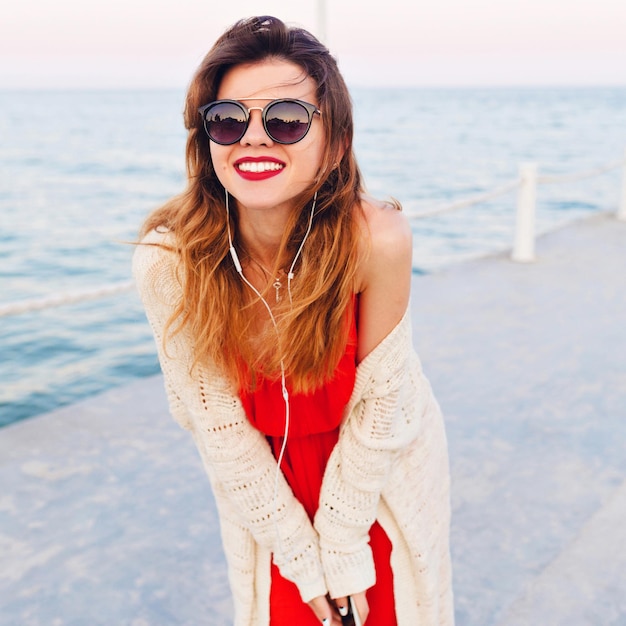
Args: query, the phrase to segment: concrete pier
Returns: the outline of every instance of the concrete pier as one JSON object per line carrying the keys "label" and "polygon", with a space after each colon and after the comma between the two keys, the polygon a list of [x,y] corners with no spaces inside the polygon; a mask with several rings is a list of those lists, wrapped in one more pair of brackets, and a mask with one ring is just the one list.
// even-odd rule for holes
{"label": "concrete pier", "polygon": [[[457,626],[602,626],[626,624],[626,236],[626,224],[604,214],[547,235],[537,241],[535,264],[514,264],[504,255],[472,261],[429,275],[413,278],[414,342],[446,416],[453,484],[453,546]],[[168,418],[160,376],[141,380],[79,403],[0,430],[0,625],[5,626],[223,626],[231,623],[232,608],[212,496],[191,439]]]}

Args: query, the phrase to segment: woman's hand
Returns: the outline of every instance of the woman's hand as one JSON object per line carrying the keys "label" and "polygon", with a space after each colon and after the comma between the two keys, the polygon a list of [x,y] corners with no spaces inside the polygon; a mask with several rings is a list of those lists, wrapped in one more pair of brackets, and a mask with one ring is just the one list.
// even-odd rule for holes
{"label": "woman's hand", "polygon": [[[357,610],[362,624],[364,624],[369,614],[369,607],[365,591],[351,595]],[[340,613],[347,616],[349,608],[349,602],[348,598],[344,597],[342,598],[338,598],[334,600],[336,606]]]}
{"label": "woman's hand", "polygon": [[[318,596],[308,603],[311,608],[320,621],[325,626],[341,626],[341,615],[347,615],[349,610],[349,601],[347,597],[338,598],[333,601],[334,605],[324,596]],[[364,624],[369,614],[369,607],[365,591],[352,595],[352,596],[362,624]]]}
{"label": "woman's hand", "polygon": [[308,603],[311,608],[317,617],[324,626],[341,626],[342,622],[337,610],[329,601],[326,596],[318,596]]}

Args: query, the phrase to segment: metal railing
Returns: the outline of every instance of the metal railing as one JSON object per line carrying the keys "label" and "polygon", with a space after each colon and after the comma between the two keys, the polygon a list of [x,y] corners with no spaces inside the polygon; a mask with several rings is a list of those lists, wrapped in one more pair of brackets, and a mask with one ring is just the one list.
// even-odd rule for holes
{"label": "metal railing", "polygon": [[537,163],[525,163],[520,165],[520,182],[518,195],[514,243],[511,258],[517,262],[532,262],[535,258],[535,224],[537,193],[537,185],[542,184],[550,184],[572,182],[597,176],[619,168],[623,168],[621,195],[616,213],[616,218],[626,222],[626,150],[624,158],[592,169],[563,175],[539,175]]}
{"label": "metal railing", "polygon": [[[517,262],[532,262],[535,257],[535,222],[538,185],[572,182],[600,175],[619,168],[623,168],[621,195],[616,215],[617,219],[626,221],[626,152],[623,158],[593,169],[562,175],[539,175],[537,163],[524,163],[520,165],[519,178],[486,192],[421,212],[408,214],[410,220],[422,219],[458,210],[486,202],[518,190],[515,232],[511,258]],[[134,290],[134,281],[124,281],[86,290],[69,292],[57,295],[35,299],[29,299],[12,303],[0,304],[0,318],[35,311],[107,297]]]}
{"label": "metal railing", "polygon": [[623,168],[621,196],[616,214],[618,220],[626,221],[626,150],[623,158],[592,169],[561,175],[539,175],[537,163],[524,163],[519,166],[519,178],[487,192],[421,212],[409,214],[408,217],[415,220],[434,216],[486,202],[507,194],[517,189],[517,205],[514,240],[511,257],[515,262],[532,262],[535,257],[535,224],[537,197],[537,185],[542,184],[550,184],[572,182],[597,176],[619,168]]}

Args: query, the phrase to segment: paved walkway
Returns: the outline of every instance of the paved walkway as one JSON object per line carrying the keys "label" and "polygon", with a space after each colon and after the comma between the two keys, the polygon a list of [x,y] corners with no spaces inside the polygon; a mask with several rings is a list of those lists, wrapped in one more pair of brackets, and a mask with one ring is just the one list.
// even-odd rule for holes
{"label": "paved walkway", "polygon": [[[413,280],[414,340],[447,418],[453,480],[453,551],[458,626],[612,626],[626,624],[626,266],[626,225],[601,215],[541,238],[536,264],[514,265],[505,256],[477,260]],[[153,377],[0,430],[0,625],[5,626],[222,626],[230,623],[231,607],[213,500],[189,437],[167,417],[160,377]]]}

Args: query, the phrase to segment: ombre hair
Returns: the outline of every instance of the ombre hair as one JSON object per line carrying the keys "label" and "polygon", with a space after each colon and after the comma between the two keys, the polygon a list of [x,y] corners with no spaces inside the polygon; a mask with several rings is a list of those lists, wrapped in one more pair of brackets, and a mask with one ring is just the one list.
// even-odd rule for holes
{"label": "ombre hair", "polygon": [[[212,361],[242,389],[253,388],[258,375],[279,376],[282,362],[293,390],[307,393],[330,379],[348,342],[348,316],[354,301],[356,273],[360,247],[361,178],[353,152],[352,102],[335,60],[323,44],[303,28],[289,27],[275,17],[263,16],[240,20],[225,32],[206,55],[192,79],[186,97],[184,119],[188,134],[186,152],[188,183],[185,191],[151,214],[142,227],[142,236],[156,228],[165,228],[172,232],[183,296],[168,323],[168,334],[186,327],[194,339],[195,362]],[[259,334],[252,305],[259,300],[242,282],[230,257],[226,222],[225,191],[218,179],[211,159],[209,144],[198,108],[216,99],[221,80],[229,69],[244,64],[252,64],[269,59],[285,60],[299,66],[315,82],[325,147],[318,176],[298,198],[281,242],[274,271],[290,263],[306,232],[312,199],[317,191],[317,201],[312,228],[294,271],[291,302],[285,297],[274,309],[279,339],[271,323]],[[239,250],[236,201],[230,204],[231,232]]]}

